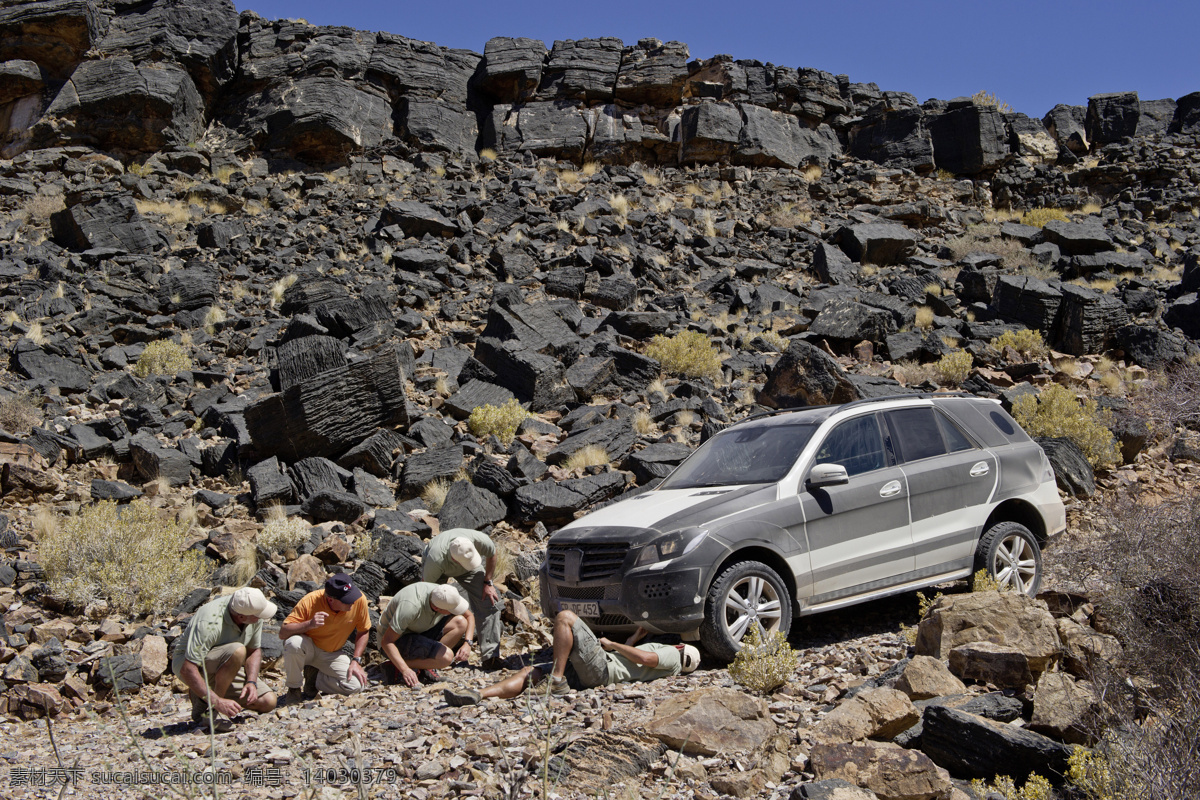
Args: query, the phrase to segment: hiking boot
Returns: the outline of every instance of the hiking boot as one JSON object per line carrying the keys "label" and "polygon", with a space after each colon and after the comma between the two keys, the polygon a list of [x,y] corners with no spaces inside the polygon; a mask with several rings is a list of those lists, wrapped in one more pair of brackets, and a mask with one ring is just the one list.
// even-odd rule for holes
{"label": "hiking boot", "polygon": [[292,705],[299,704],[305,700],[301,687],[295,687],[293,688],[289,688],[283,699],[283,705]]}
{"label": "hiking boot", "polygon": [[193,722],[199,722],[208,717],[208,705],[207,700],[189,692],[189,696],[191,703],[191,718]]}
{"label": "hiking boot", "polygon": [[315,666],[305,666],[303,671],[304,673],[304,682],[302,692],[304,699],[312,699],[316,697],[318,693],[316,685],[318,670]]}
{"label": "hiking boot", "polygon": [[418,679],[421,684],[433,684],[438,682],[441,680],[438,672],[433,669],[423,669],[418,671]]}
{"label": "hiking boot", "polygon": [[481,701],[481,696],[479,692],[471,689],[465,689],[453,690],[449,688],[443,690],[443,699],[449,706],[458,707],[477,704]]}
{"label": "hiking boot", "polygon": [[532,685],[531,689],[535,694],[544,695],[547,693],[547,682],[549,682],[549,693],[554,696],[563,696],[569,694],[572,690],[565,678],[555,680],[552,675],[546,675]]}

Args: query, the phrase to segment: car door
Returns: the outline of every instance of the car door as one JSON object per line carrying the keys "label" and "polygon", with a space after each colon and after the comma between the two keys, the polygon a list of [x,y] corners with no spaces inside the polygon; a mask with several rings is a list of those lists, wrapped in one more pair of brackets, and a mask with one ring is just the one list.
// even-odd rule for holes
{"label": "car door", "polygon": [[915,567],[918,577],[942,573],[971,566],[980,527],[986,518],[989,501],[995,489],[998,473],[996,458],[988,451],[979,447],[946,416],[931,406],[890,410],[885,415],[900,464],[909,488]]}
{"label": "car door", "polygon": [[886,448],[878,414],[870,413],[840,422],[819,446],[814,464],[837,463],[847,468],[848,483],[811,489],[801,479],[800,498],[809,548],[813,582],[808,604],[822,603],[902,582],[913,569],[913,554],[908,507],[908,489],[904,473],[892,463]]}

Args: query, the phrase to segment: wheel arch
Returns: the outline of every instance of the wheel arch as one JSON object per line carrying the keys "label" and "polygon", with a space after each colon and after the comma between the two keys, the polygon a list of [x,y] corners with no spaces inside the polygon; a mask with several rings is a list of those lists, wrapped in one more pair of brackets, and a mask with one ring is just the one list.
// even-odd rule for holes
{"label": "wheel arch", "polygon": [[786,584],[788,591],[788,599],[794,620],[796,616],[797,607],[796,598],[797,588],[794,574],[784,558],[777,552],[769,548],[758,546],[750,546],[728,553],[710,574],[707,583],[703,588],[702,596],[706,596],[714,583],[729,567],[737,563],[748,561],[758,561],[772,568]]}
{"label": "wheel arch", "polygon": [[1021,499],[1011,499],[1003,502],[994,509],[988,517],[981,531],[980,536],[996,524],[1003,522],[1016,522],[1027,528],[1034,536],[1040,548],[1045,548],[1048,538],[1045,524],[1041,515],[1033,505]]}

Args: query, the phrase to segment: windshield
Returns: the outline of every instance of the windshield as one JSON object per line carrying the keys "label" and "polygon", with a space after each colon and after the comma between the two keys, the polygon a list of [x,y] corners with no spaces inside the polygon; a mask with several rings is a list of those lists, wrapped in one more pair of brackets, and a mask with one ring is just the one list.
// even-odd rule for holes
{"label": "windshield", "polygon": [[659,489],[682,489],[747,484],[773,483],[782,479],[793,465],[818,426],[814,424],[792,424],[788,425],[763,425],[733,429],[711,439],[702,446],[660,485]]}

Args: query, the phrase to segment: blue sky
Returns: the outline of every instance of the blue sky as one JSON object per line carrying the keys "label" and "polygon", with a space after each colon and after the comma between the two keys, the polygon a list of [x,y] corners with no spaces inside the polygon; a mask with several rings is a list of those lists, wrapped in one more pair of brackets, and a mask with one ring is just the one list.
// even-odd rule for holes
{"label": "blue sky", "polygon": [[534,0],[455,1],[405,3],[370,0],[234,0],[239,10],[252,10],[266,18],[299,17],[317,25],[343,25],[366,30],[380,30],[482,53],[486,41],[495,35],[541,39],[550,47],[554,40],[617,36],[629,45],[646,36],[688,43],[692,58],[707,58],[720,53],[793,67],[814,67],[893,90],[912,92],[921,102],[931,97],[946,99],[985,90],[1030,116],[1040,117],[1057,103],[1084,105],[1091,94],[1136,90],[1142,99],[1176,98],[1200,89],[1200,70],[1196,39],[1200,31],[1200,2],[1149,0],[1136,4],[1109,0],[983,3],[976,0],[841,0],[777,2],[608,0],[601,3]]}

